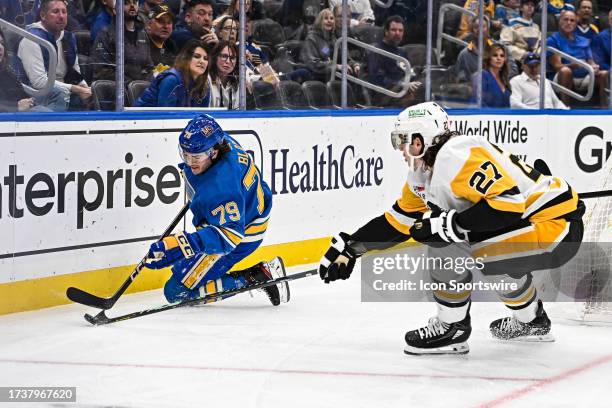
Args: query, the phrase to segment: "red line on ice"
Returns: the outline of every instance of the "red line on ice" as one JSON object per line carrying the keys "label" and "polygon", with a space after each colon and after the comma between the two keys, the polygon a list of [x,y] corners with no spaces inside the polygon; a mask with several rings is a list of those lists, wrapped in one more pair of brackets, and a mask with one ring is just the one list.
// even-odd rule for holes
{"label": "red line on ice", "polygon": [[445,379],[454,380],[461,380],[470,379],[474,380],[497,381],[520,382],[536,382],[543,381],[539,378],[528,378],[493,376],[481,376],[467,375],[460,373],[454,375],[432,374],[390,373],[364,372],[339,371],[306,370],[294,369],[275,369],[259,368],[237,367],[216,367],[177,365],[155,364],[115,363],[89,362],[82,362],[38,360],[0,359],[0,363],[32,364],[49,365],[61,365],[91,367],[135,368],[160,369],[172,369],[237,372],[258,372],[282,374],[313,375],[344,376],[367,377],[410,378]]}
{"label": "red line on ice", "polygon": [[549,385],[556,383],[600,365],[605,364],[612,361],[612,354],[598,358],[585,364],[568,370],[554,376],[542,379],[522,388],[485,403],[478,405],[478,408],[490,408],[497,407],[508,402],[515,400]]}

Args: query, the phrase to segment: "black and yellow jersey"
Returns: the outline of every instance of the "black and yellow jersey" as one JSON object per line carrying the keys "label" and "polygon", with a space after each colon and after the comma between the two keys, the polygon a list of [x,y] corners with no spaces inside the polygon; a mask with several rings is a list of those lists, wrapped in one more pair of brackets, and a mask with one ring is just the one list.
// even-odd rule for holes
{"label": "black and yellow jersey", "polygon": [[401,196],[384,215],[387,221],[398,231],[407,234],[414,221],[422,217],[423,213],[429,210],[427,206],[427,195],[426,193],[431,175],[431,172],[420,167],[415,170],[409,172],[406,182],[403,187]]}
{"label": "black and yellow jersey", "polygon": [[462,214],[461,227],[471,231],[490,231],[499,229],[521,220],[537,223],[560,218],[576,210],[578,202],[578,194],[560,177],[544,175],[523,162],[518,157],[478,136],[454,136],[439,151],[432,171],[421,168],[409,172],[407,181],[403,187],[402,195],[384,215],[387,221],[399,232],[407,234],[412,223],[431,207],[436,207],[447,211],[453,209]]}
{"label": "black and yellow jersey", "polygon": [[[577,193],[562,178],[544,175],[526,164],[514,155],[479,136],[457,136],[450,139],[439,151],[427,192],[427,200],[445,210],[455,209],[461,213],[484,201],[480,207],[495,210],[499,212],[520,215],[521,219],[536,223],[559,218],[576,210],[578,203]],[[468,230],[480,230],[478,212],[470,213],[472,220],[462,220],[469,225],[461,225]],[[492,226],[482,226],[489,231]]]}

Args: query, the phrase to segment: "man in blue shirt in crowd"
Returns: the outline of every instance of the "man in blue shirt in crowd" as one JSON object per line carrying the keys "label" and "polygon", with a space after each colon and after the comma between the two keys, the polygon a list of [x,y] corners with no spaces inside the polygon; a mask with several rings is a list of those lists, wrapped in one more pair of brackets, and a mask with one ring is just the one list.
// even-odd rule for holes
{"label": "man in blue shirt in crowd", "polygon": [[172,39],[176,44],[179,50],[191,39],[201,39],[210,47],[214,46],[218,41],[218,36],[212,31],[213,13],[213,4],[212,0],[187,0],[184,7],[185,12],[182,21],[178,22],[172,34]]}
{"label": "man in blue shirt in crowd", "polygon": [[591,0],[579,0],[578,7],[576,11],[577,19],[578,19],[576,31],[576,35],[584,37],[591,41],[599,34],[599,27],[593,23],[593,5]]}
{"label": "man in blue shirt in crowd", "polygon": [[[547,46],[555,48],[588,64],[593,68],[595,75],[595,85],[599,91],[600,105],[607,106],[605,91],[608,76],[608,72],[600,69],[593,59],[589,39],[575,35],[577,21],[576,14],[572,11],[566,10],[561,12],[559,20],[559,30],[551,35],[547,40]],[[560,55],[548,52],[549,76],[553,76],[553,80],[568,89],[582,91],[586,90],[589,85],[590,78],[587,69],[566,59],[561,58]],[[563,102],[568,105],[570,101],[570,96],[564,93],[561,97]]]}

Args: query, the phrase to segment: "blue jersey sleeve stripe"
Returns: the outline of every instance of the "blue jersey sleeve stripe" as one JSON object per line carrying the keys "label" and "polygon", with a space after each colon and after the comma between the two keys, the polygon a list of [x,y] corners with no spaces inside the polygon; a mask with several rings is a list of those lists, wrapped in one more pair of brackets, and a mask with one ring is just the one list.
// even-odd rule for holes
{"label": "blue jersey sleeve stripe", "polygon": [[265,235],[265,231],[261,233],[254,235],[247,235],[242,242],[246,243],[250,243],[259,241],[263,240],[263,239]]}
{"label": "blue jersey sleeve stripe", "polygon": [[218,229],[219,227],[222,231],[226,231],[232,234],[241,239],[245,236],[244,235],[234,229],[229,228],[224,226],[219,226]]}
{"label": "blue jersey sleeve stripe", "polygon": [[262,217],[260,217],[254,220],[247,225],[247,229],[248,228],[255,225],[259,225],[267,222],[270,216],[270,214],[267,215]]}
{"label": "blue jersey sleeve stripe", "polygon": [[237,244],[234,243],[220,228],[213,226],[208,226],[210,227],[217,232],[217,234],[223,238],[231,248],[235,248]]}
{"label": "blue jersey sleeve stripe", "polygon": [[227,238],[228,237],[235,245],[237,245],[241,242],[244,237],[243,235],[238,233],[234,230],[224,227],[219,227],[221,232],[223,232]]}
{"label": "blue jersey sleeve stripe", "polygon": [[267,229],[268,224],[266,221],[265,223],[256,225],[251,225],[251,224],[246,228],[245,233],[248,237],[248,235],[253,235],[261,233],[266,231]]}

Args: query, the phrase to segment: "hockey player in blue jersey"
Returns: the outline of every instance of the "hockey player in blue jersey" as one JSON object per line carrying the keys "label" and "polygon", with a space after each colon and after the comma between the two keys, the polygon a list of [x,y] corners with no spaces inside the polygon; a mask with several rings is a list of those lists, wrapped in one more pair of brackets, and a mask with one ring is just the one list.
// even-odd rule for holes
{"label": "hockey player in blue jersey", "polygon": [[[209,294],[235,289],[285,276],[282,260],[278,257],[269,262],[262,262],[243,270],[228,272],[235,264],[249,255],[261,244],[267,227],[272,205],[272,195],[270,189],[263,179],[251,156],[208,115],[200,115],[189,122],[179,137],[179,150],[184,163],[178,164],[186,183],[188,198],[196,232],[191,233],[184,231],[167,237],[151,245],[148,266],[155,269],[171,266],[172,275],[165,285],[164,294],[169,302],[198,298]],[[286,282],[263,289],[274,306],[289,300],[289,287]]]}

